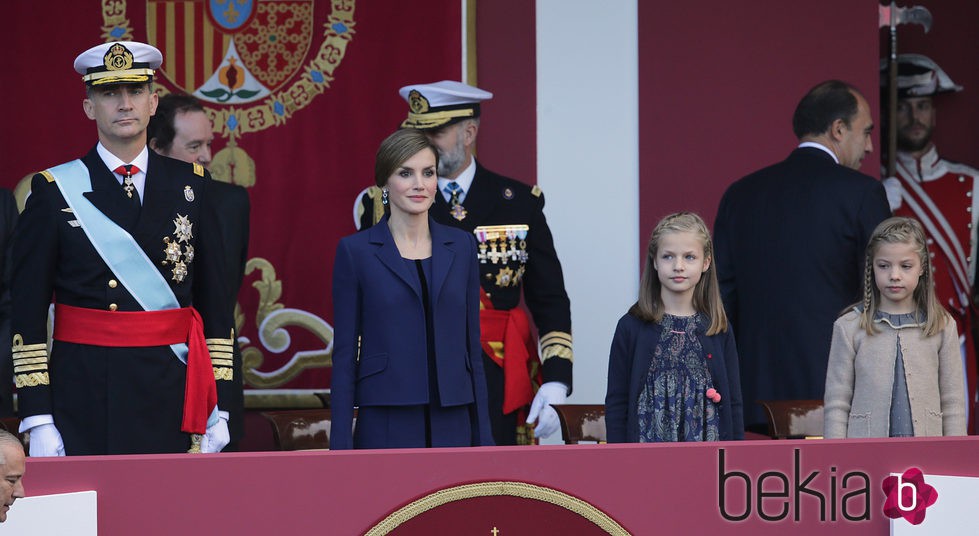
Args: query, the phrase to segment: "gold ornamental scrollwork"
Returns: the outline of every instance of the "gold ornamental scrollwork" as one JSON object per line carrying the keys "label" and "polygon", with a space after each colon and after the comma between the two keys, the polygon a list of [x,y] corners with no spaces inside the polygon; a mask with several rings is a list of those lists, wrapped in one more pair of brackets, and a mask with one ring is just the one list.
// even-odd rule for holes
{"label": "gold ornamental scrollwork", "polygon": [[[261,349],[246,338],[238,339],[242,342],[243,376],[245,383],[256,388],[276,388],[290,381],[309,368],[322,368],[332,366],[332,356],[333,328],[327,322],[310,312],[285,307],[279,300],[282,294],[282,281],[277,279],[274,266],[265,258],[252,258],[246,263],[245,276],[259,270],[261,277],[251,285],[259,292],[259,302],[256,313],[256,324],[261,345],[267,350],[277,354],[286,352],[291,344],[291,338],[286,328],[298,328],[311,332],[323,345],[321,349],[296,351],[284,366],[271,371],[259,370],[266,359]],[[240,306],[236,306],[236,328],[240,332],[245,320],[245,315],[241,313]]]}
{"label": "gold ornamental scrollwork", "polygon": [[456,501],[495,496],[507,496],[538,501],[555,505],[574,513],[590,522],[611,536],[632,536],[629,532],[610,516],[585,500],[551,488],[518,481],[489,481],[456,486],[438,490],[403,507],[388,516],[365,533],[365,536],[385,536],[411,519],[428,511]]}

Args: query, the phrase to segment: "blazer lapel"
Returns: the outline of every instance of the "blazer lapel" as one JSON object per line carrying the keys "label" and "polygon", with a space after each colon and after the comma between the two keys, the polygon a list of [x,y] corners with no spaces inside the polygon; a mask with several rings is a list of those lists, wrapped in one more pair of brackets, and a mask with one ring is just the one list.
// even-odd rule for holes
{"label": "blazer lapel", "polygon": [[131,232],[136,224],[138,214],[133,209],[120,184],[116,179],[114,175],[105,165],[94,147],[82,160],[88,169],[93,191],[83,194],[90,202],[111,220],[124,229]]}
{"label": "blazer lapel", "polygon": [[371,243],[378,246],[375,254],[382,263],[409,286],[420,299],[421,290],[417,275],[411,274],[397,247],[388,227],[388,217],[384,216],[377,224],[370,227],[368,231]]}
{"label": "blazer lapel", "polygon": [[452,247],[455,241],[451,237],[445,227],[431,220],[431,217],[429,221],[432,239],[432,265],[433,269],[432,280],[432,303],[438,303],[438,298],[442,287],[451,269],[453,263],[455,259],[456,253]]}

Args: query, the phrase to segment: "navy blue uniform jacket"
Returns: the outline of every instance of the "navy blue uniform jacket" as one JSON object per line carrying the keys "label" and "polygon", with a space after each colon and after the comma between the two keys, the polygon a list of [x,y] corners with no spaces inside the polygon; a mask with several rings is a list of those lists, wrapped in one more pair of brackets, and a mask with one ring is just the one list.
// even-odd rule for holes
{"label": "navy blue uniform jacket", "polygon": [[[50,370],[50,380],[29,382],[18,380],[19,413],[23,417],[52,413],[68,455],[168,453],[187,451],[191,437],[180,430],[184,396],[186,369],[168,346],[132,347],[106,347],[54,341],[48,366],[31,364]],[[223,269],[223,251],[208,193],[211,182],[208,172],[195,173],[192,165],[149,152],[142,208],[136,212],[117,180],[93,148],[82,160],[89,170],[92,190],[84,197],[132,236],[148,258],[156,265],[181,307],[193,306],[201,313],[208,342],[230,350],[231,318]],[[53,295],[57,303],[99,310],[142,311],[142,306],[106,264],[72,214],[57,185],[39,174],[32,179],[32,192],[17,225],[12,247],[11,330],[27,345],[42,345],[47,342],[48,309]],[[173,264],[164,264],[166,242],[176,238],[174,219],[185,216],[192,225],[193,261],[187,264],[188,274],[181,283],[172,279]],[[232,389],[229,366],[215,362],[219,408],[228,407]]]}
{"label": "navy blue uniform jacket", "polygon": [[[352,449],[352,421],[354,406],[396,406],[429,404],[429,398],[425,311],[417,273],[403,260],[391,234],[386,216],[375,226],[342,239],[337,248],[333,273],[334,341],[331,399],[332,412],[331,449]],[[432,305],[439,396],[442,407],[476,404],[472,430],[459,430],[465,437],[459,444],[493,445],[487,410],[487,399],[479,332],[479,286],[475,239],[465,232],[429,220],[432,242],[432,282],[429,290]]]}
{"label": "navy blue uniform jacket", "polygon": [[[631,314],[626,314],[619,320],[610,350],[606,411],[607,439],[609,443],[639,442],[639,431],[637,411],[640,392],[643,388],[652,362],[652,357],[662,332],[661,324],[646,322]],[[738,355],[731,329],[715,335],[707,336],[704,328],[699,327],[697,333],[704,352],[708,356],[707,363],[713,386],[721,396],[719,411],[719,435],[721,440],[743,439],[744,432],[738,362]]]}

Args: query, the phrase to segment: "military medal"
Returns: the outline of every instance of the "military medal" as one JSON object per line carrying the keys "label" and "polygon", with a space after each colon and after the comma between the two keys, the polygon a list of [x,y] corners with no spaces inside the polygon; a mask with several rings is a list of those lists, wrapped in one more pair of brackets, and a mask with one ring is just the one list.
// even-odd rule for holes
{"label": "military medal", "polygon": [[504,267],[497,273],[495,284],[500,287],[506,287],[511,285],[511,283],[515,283],[513,270],[508,267]]}
{"label": "military medal", "polygon": [[[195,254],[194,246],[189,243],[193,237],[192,224],[187,216],[178,214],[173,221],[175,228],[173,234],[174,240],[168,236],[163,238],[165,259],[161,262],[165,266],[172,264],[172,280],[181,284],[189,274],[188,265],[193,262]],[[185,196],[190,202],[193,198],[193,192],[188,185],[185,190]],[[180,243],[187,243],[183,248]]]}
{"label": "military medal", "polygon": [[183,281],[188,274],[187,265],[182,261],[177,261],[174,265],[172,272],[173,276],[172,278],[175,282],[179,283],[183,282]]}
{"label": "military medal", "polygon": [[178,215],[173,221],[175,228],[174,234],[179,242],[188,242],[193,237],[192,230],[192,225],[187,216]]}
{"label": "military medal", "polygon": [[195,198],[195,195],[193,190],[190,185],[186,185],[184,189],[184,193],[185,199],[189,202],[193,202]]}
{"label": "military medal", "polygon": [[172,262],[174,263],[179,261],[181,256],[181,245],[177,242],[171,241],[170,237],[165,237],[163,240],[166,246],[164,250],[165,256],[165,262]]}
{"label": "military medal", "polygon": [[460,204],[457,204],[451,207],[450,212],[453,217],[459,221],[461,221],[465,219],[467,215],[466,209]]}

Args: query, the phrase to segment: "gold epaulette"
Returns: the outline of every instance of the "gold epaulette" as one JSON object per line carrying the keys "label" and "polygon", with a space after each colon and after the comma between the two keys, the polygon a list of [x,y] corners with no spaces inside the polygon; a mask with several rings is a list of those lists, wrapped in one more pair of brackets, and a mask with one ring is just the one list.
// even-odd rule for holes
{"label": "gold epaulette", "polygon": [[193,165],[193,170],[194,174],[200,176],[200,177],[204,177],[204,168],[200,163],[194,162]]}
{"label": "gold epaulette", "polygon": [[45,170],[40,172],[41,175],[45,177],[46,181],[49,183],[54,182],[55,180],[54,176],[47,170]]}
{"label": "gold epaulette", "polygon": [[547,333],[540,338],[541,354],[541,361],[544,362],[552,357],[556,357],[569,360],[573,362],[572,337],[570,333],[556,331],[552,331]]}
{"label": "gold epaulette", "polygon": [[22,335],[16,333],[13,338],[12,351],[14,370],[14,377],[17,388],[33,387],[41,385],[50,385],[48,370],[48,352],[47,345],[43,343],[24,345]]}
{"label": "gold epaulette", "polygon": [[532,187],[531,192],[531,194],[536,197],[541,197],[539,196],[543,193],[542,192],[541,188],[537,185],[536,184]]}
{"label": "gold epaulette", "polygon": [[[224,380],[231,381],[233,378],[233,339],[211,338],[206,340],[216,381],[217,380]],[[232,337],[234,333],[232,330]]]}
{"label": "gold epaulette", "polygon": [[382,190],[376,186],[372,186],[367,189],[367,195],[372,201],[373,212],[372,217],[372,224],[376,224],[384,217],[384,206],[382,202]]}

